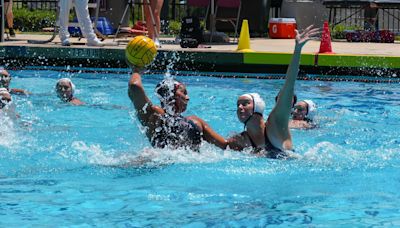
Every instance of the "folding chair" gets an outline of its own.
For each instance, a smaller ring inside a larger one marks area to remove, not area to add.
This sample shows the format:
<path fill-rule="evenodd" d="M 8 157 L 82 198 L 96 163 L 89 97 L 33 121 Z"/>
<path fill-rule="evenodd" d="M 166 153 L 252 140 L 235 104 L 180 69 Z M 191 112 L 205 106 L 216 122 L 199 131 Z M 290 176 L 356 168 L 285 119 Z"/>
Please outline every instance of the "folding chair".
<path fill-rule="evenodd" d="M 215 20 L 218 21 L 222 21 L 232 23 L 230 24 L 234 27 L 235 33 L 235 37 L 237 41 L 238 37 L 238 28 L 241 9 L 242 3 L 241 5 L 241 0 L 217 0 L 215 12 L 216 17 Z M 232 8 L 236 9 L 237 7 L 237 13 L 236 17 L 223 17 L 218 15 L 218 9 L 221 8 Z"/>

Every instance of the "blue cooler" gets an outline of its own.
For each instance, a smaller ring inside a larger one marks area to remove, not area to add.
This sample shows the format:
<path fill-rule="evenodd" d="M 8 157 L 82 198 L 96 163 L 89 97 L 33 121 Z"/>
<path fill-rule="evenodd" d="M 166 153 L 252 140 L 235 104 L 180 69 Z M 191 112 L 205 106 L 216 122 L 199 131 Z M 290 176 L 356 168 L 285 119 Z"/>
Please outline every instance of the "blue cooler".
<path fill-rule="evenodd" d="M 115 30 L 111 25 L 110 21 L 105 17 L 99 17 L 97 21 L 97 30 L 104 35 L 111 35 L 115 33 Z M 82 34 L 79 26 L 70 26 L 69 25 L 68 30 L 72 37 L 78 37 L 82 36 Z M 79 22 L 78 21 L 76 17 L 73 21 L 75 23 Z M 91 19 L 94 23 L 95 18 L 93 17 Z"/>

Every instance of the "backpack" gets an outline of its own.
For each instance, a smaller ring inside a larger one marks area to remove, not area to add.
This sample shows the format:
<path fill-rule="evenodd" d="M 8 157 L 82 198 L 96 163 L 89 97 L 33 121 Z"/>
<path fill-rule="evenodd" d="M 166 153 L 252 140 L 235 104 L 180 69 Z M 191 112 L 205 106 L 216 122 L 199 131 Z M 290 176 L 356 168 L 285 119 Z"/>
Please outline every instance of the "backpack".
<path fill-rule="evenodd" d="M 188 48 L 186 47 L 194 48 L 198 47 L 198 45 L 204 41 L 203 36 L 203 29 L 201 28 L 199 19 L 196 17 L 188 16 L 183 18 L 182 17 L 180 35 L 181 40 L 180 44 L 182 48 Z"/>

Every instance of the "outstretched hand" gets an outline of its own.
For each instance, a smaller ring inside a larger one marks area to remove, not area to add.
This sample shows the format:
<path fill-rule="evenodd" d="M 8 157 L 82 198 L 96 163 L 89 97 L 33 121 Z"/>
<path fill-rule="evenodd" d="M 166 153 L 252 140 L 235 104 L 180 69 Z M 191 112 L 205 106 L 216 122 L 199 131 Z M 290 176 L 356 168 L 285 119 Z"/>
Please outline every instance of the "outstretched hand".
<path fill-rule="evenodd" d="M 310 40 L 315 39 L 320 37 L 320 28 L 315 28 L 312 24 L 305 29 L 303 30 L 305 31 L 299 32 L 298 30 L 294 30 L 296 31 L 296 48 L 302 49 L 301 48 Z"/>
<path fill-rule="evenodd" d="M 128 61 L 127 60 L 125 61 L 128 66 L 132 71 L 134 73 L 140 73 L 146 70 L 145 67 L 138 67 L 134 65 Z"/>

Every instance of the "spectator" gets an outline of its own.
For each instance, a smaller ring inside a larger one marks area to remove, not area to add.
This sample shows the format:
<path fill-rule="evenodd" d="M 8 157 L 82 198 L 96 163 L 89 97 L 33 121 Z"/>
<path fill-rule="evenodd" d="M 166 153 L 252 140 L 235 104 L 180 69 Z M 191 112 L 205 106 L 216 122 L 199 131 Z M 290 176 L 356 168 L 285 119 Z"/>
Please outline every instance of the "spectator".
<path fill-rule="evenodd" d="M 88 0 L 60 0 L 59 5 L 60 3 L 60 9 L 59 22 L 60 28 L 59 35 L 61 42 L 62 46 L 70 46 L 69 38 L 70 36 L 69 32 L 68 32 L 69 14 L 72 2 L 75 4 L 75 9 L 83 36 L 86 37 L 88 46 L 104 46 L 104 44 L 99 40 L 94 32 L 88 9 Z"/>
<path fill-rule="evenodd" d="M 148 37 L 154 40 L 157 47 L 160 47 L 159 37 L 160 31 L 160 14 L 162 6 L 163 6 L 164 0 L 145 0 L 144 10 L 145 14 L 146 24 L 148 32 Z M 150 6 L 148 5 L 150 2 Z"/>
<path fill-rule="evenodd" d="M 12 0 L 4 0 L 5 12 L 6 13 L 7 25 L 9 30 L 9 34 L 11 37 L 15 37 L 15 32 L 13 28 L 13 14 L 12 10 L 13 4 Z"/>

